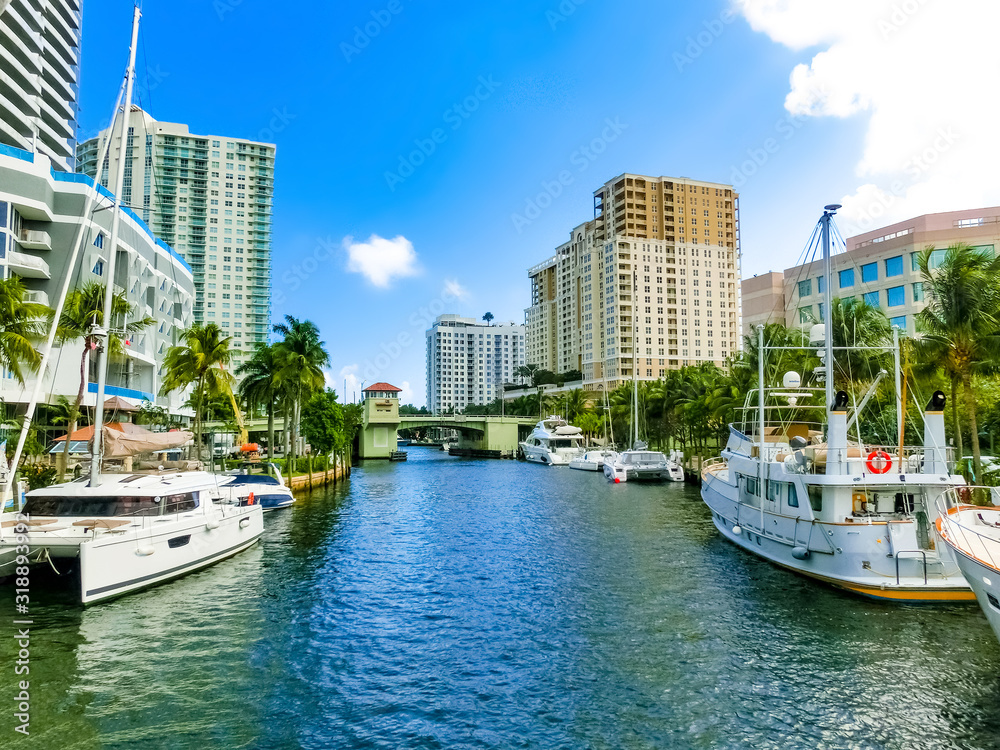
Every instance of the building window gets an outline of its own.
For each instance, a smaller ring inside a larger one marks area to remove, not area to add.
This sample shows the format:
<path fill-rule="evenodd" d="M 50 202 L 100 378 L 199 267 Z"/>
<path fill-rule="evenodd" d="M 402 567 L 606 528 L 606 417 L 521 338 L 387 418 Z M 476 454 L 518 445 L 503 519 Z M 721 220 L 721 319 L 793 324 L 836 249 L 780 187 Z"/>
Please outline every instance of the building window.
<path fill-rule="evenodd" d="M 822 294 L 825 292 L 825 276 L 821 276 L 817 278 L 817 293 Z"/>
<path fill-rule="evenodd" d="M 897 317 L 890 318 L 890 324 L 893 326 L 898 326 L 902 332 L 906 332 L 906 316 L 899 316 Z"/>
<path fill-rule="evenodd" d="M 818 307 L 819 309 L 819 318 L 820 322 L 825 321 L 825 310 L 824 303 L 819 303 Z"/>
<path fill-rule="evenodd" d="M 809 279 L 798 282 L 798 293 L 800 298 L 807 297 L 812 294 L 812 283 L 810 279 Z"/>
<path fill-rule="evenodd" d="M 876 308 L 880 306 L 879 297 L 879 291 L 871 292 L 863 294 L 864 304 Z"/>
<path fill-rule="evenodd" d="M 913 300 L 915 303 L 924 301 L 924 295 L 923 282 L 917 282 L 912 284 Z"/>
<path fill-rule="evenodd" d="M 901 255 L 885 259 L 885 274 L 887 278 L 902 275 L 903 271 L 903 260 Z"/>
<path fill-rule="evenodd" d="M 93 273 L 102 277 L 104 269 L 104 260 L 98 260 L 93 268 Z"/>
<path fill-rule="evenodd" d="M 861 266 L 862 278 L 862 283 L 868 283 L 878 281 L 878 276 L 877 263 L 871 263 Z"/>
<path fill-rule="evenodd" d="M 895 307 L 905 305 L 905 286 L 898 286 L 887 289 L 887 307 Z"/>
<path fill-rule="evenodd" d="M 839 287 L 842 288 L 854 287 L 854 268 L 846 269 L 839 272 Z"/>

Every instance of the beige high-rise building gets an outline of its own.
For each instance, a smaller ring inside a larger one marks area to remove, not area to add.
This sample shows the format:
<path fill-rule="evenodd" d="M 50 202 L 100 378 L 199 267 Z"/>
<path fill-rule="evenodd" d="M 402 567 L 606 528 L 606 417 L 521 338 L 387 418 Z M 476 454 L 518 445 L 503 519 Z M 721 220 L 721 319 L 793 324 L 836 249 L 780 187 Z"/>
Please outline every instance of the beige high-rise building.
<path fill-rule="evenodd" d="M 270 330 L 271 227 L 275 145 L 228 136 L 191 134 L 186 124 L 159 122 L 138 107 L 131 109 L 122 200 L 161 237 L 184 257 L 193 270 L 196 293 L 194 320 L 200 323 L 215 322 L 233 339 L 241 355 L 234 360 L 234 369 L 252 353 L 255 343 L 267 341 Z M 102 134 L 79 145 L 77 170 L 94 178 Z M 114 139 L 104 163 L 103 182 L 113 175 L 122 150 L 120 141 Z"/>
<path fill-rule="evenodd" d="M 667 370 L 708 361 L 722 365 L 741 345 L 739 201 L 731 185 L 680 178 L 644 176 L 626 173 L 609 181 L 594 192 L 594 218 L 572 230 L 569 241 L 558 247 L 554 256 L 528 270 L 532 289 L 532 305 L 525 310 L 527 362 L 557 372 L 582 370 L 585 388 L 604 381 L 611 388 L 632 378 L 634 365 L 641 380 L 661 378 Z"/>

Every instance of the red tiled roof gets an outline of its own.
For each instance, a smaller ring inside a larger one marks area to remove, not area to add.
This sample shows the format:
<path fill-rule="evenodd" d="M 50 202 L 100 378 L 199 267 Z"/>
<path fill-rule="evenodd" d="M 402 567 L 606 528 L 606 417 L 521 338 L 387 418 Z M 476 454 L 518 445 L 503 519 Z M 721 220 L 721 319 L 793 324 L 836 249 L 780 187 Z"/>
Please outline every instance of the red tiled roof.
<path fill-rule="evenodd" d="M 379 382 L 369 386 L 362 391 L 365 392 L 374 391 L 391 392 L 401 392 L 402 389 L 385 382 Z"/>

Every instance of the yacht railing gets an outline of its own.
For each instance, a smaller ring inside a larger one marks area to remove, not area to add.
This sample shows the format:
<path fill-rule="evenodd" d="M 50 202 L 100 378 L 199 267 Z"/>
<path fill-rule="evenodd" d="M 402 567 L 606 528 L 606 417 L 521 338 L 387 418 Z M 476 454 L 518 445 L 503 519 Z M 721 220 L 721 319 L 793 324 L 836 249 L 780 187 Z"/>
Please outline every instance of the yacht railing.
<path fill-rule="evenodd" d="M 954 546 L 983 564 L 1000 571 L 1000 511 L 1000 491 L 1000 487 L 982 487 L 968 486 L 950 488 L 941 494 L 937 501 L 941 532 Z M 991 513 L 992 520 L 987 520 L 978 508 Z M 991 531 L 985 533 L 976 527 Z"/>

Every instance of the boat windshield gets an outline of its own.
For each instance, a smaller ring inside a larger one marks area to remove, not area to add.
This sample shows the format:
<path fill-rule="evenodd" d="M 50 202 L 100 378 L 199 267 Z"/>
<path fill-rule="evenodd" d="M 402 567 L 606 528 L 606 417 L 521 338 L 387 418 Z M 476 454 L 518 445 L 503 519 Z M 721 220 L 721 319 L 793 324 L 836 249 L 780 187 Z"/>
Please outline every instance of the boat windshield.
<path fill-rule="evenodd" d="M 242 474 L 234 476 L 231 485 L 255 484 L 272 485 L 280 485 L 280 482 L 274 477 L 264 474 Z"/>
<path fill-rule="evenodd" d="M 665 460 L 661 453 L 651 452 L 637 452 L 633 453 L 629 453 L 624 456 L 624 462 L 634 464 L 650 464 L 661 463 Z"/>
<path fill-rule="evenodd" d="M 28 497 L 23 512 L 30 517 L 34 516 L 85 517 L 144 516 L 155 516 L 192 510 L 198 505 L 193 493 L 183 493 L 161 497 L 141 496 L 137 497 L 119 496 L 80 497 L 50 496 Z"/>
<path fill-rule="evenodd" d="M 575 447 L 574 441 L 567 439 L 549 439 L 549 447 L 554 449 L 561 448 L 570 448 Z"/>

